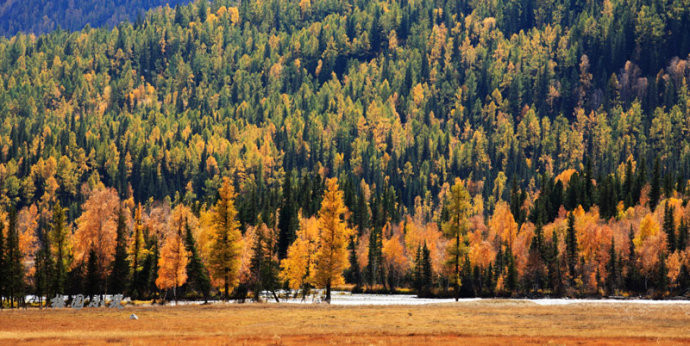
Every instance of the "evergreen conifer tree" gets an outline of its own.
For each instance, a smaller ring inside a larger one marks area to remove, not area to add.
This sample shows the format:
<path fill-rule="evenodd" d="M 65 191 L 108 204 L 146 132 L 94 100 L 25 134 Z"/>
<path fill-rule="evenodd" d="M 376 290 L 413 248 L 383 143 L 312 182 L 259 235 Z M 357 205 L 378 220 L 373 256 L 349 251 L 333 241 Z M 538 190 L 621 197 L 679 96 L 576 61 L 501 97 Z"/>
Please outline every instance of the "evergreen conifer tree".
<path fill-rule="evenodd" d="M 675 233 L 673 216 L 674 212 L 674 208 L 666 203 L 664 210 L 663 230 L 667 235 L 667 244 L 669 253 L 673 253 L 676 248 L 676 237 Z"/>
<path fill-rule="evenodd" d="M 126 232 L 127 230 L 125 216 L 123 208 L 119 208 L 116 235 L 116 243 L 115 254 L 109 281 L 110 292 L 118 294 L 123 293 L 129 288 L 130 275 L 126 241 Z"/>
<path fill-rule="evenodd" d="M 5 239 L 4 232 L 4 223 L 0 221 L 0 277 L 7 278 L 8 273 L 7 268 Z M 8 280 L 0 280 L 0 309 L 2 309 L 4 305 L 3 302 L 6 295 L 6 291 L 8 284 Z"/>
<path fill-rule="evenodd" d="M 615 240 L 612 236 L 611 242 L 611 246 L 609 252 L 609 260 L 607 264 L 607 278 L 606 284 L 609 295 L 614 294 L 617 284 L 617 268 L 616 259 L 615 244 Z"/>
<path fill-rule="evenodd" d="M 682 219 L 679 226 L 678 230 L 677 249 L 682 250 L 680 251 L 685 250 L 688 244 L 688 226 L 685 220 L 683 219 Z"/>
<path fill-rule="evenodd" d="M 39 306 L 43 307 L 43 298 L 49 295 L 50 286 L 54 281 L 53 277 L 55 274 L 54 267 L 50 251 L 50 243 L 47 231 L 45 231 L 45 227 L 43 227 L 41 246 L 37 253 L 35 261 L 35 269 L 36 267 L 34 278 L 35 294 L 39 300 Z"/>
<path fill-rule="evenodd" d="M 25 285 L 24 278 L 24 268 L 21 260 L 22 257 L 19 245 L 19 239 L 17 227 L 17 215 L 16 210 L 12 209 L 9 216 L 9 225 L 7 235 L 7 243 L 6 258 L 7 274 L 6 278 L 7 286 L 7 292 L 11 308 L 18 305 L 23 302 Z"/>
<path fill-rule="evenodd" d="M 203 296 L 205 302 L 207 302 L 210 294 L 211 284 L 207 269 L 206 269 L 200 255 L 195 241 L 189 225 L 187 223 L 186 228 L 185 243 L 186 249 L 190 254 L 188 263 L 186 268 L 188 277 L 188 282 L 191 287 Z"/>
<path fill-rule="evenodd" d="M 93 298 L 93 297 L 102 293 L 101 288 L 101 273 L 99 273 L 97 261 L 97 255 L 93 246 L 91 246 L 91 250 L 89 251 L 89 255 L 87 260 L 86 271 L 86 284 L 85 291 L 86 295 Z"/>
<path fill-rule="evenodd" d="M 654 211 L 659 202 L 661 195 L 661 176 L 659 159 L 657 158 L 655 161 L 652 175 L 650 185 L 651 183 L 651 187 L 649 193 L 649 204 L 650 210 Z"/>
<path fill-rule="evenodd" d="M 54 249 L 54 264 L 55 272 L 52 277 L 53 281 L 51 284 L 51 295 L 64 294 L 67 277 L 67 268 L 65 263 L 67 259 L 67 243 L 68 231 L 65 224 L 65 212 L 58 201 L 53 207 L 53 214 L 50 233 L 47 238 L 51 243 Z"/>
<path fill-rule="evenodd" d="M 567 256 L 568 272 L 571 277 L 571 279 L 575 277 L 575 266 L 578 260 L 577 239 L 576 233 L 574 225 L 575 221 L 574 215 L 571 211 L 568 216 L 568 224 L 566 238 L 566 248 Z"/>

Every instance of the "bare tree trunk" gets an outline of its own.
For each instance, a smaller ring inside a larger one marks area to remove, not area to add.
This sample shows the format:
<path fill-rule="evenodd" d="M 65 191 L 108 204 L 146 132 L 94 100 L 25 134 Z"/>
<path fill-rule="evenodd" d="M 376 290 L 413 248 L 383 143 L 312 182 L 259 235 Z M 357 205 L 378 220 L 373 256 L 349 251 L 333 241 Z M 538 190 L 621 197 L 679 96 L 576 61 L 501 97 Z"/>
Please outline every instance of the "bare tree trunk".
<path fill-rule="evenodd" d="M 228 275 L 228 271 L 226 268 L 225 273 L 224 280 L 224 284 L 225 294 L 224 292 L 225 297 L 225 301 L 227 301 L 229 298 L 229 290 Z"/>

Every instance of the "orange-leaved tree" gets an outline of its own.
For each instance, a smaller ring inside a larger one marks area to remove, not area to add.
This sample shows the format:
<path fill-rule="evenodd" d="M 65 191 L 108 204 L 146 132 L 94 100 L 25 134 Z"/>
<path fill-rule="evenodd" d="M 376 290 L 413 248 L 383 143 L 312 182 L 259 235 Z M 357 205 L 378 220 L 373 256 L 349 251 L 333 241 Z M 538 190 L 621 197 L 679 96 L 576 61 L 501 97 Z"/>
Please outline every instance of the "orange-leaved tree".
<path fill-rule="evenodd" d="M 336 178 L 331 178 L 326 181 L 327 190 L 324 195 L 319 215 L 319 244 L 315 259 L 315 267 L 314 282 L 317 286 L 326 288 L 326 301 L 330 303 L 332 286 L 344 283 L 343 271 L 349 268 L 347 245 L 353 230 L 347 226 L 344 220 L 344 214 L 348 211 L 343 200 L 343 192 L 339 190 L 338 184 Z"/>
<path fill-rule="evenodd" d="M 168 231 L 165 237 L 158 262 L 158 277 L 155 283 L 161 289 L 173 289 L 173 296 L 176 301 L 176 288 L 181 286 L 186 282 L 188 277 L 186 268 L 189 260 L 189 255 L 184 241 L 185 231 L 188 226 L 191 218 L 194 223 L 195 218 L 190 209 L 185 206 L 180 204 L 173 209 L 168 224 Z"/>
<path fill-rule="evenodd" d="M 90 252 L 93 249 L 96 256 L 96 263 L 99 277 L 104 278 L 109 272 L 110 265 L 114 258 L 116 243 L 116 235 L 118 215 L 120 208 L 120 200 L 116 191 L 111 188 L 100 188 L 93 191 L 86 202 L 82 206 L 83 214 L 76 220 L 77 228 L 73 236 L 74 265 L 78 265 L 86 262 Z"/>

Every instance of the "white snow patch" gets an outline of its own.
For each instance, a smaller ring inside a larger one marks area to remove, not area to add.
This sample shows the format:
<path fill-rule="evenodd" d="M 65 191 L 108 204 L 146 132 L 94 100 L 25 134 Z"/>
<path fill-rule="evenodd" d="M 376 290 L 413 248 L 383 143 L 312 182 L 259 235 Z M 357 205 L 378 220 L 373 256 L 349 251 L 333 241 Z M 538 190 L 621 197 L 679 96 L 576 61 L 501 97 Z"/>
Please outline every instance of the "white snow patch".
<path fill-rule="evenodd" d="M 446 299 L 426 298 L 419 298 L 415 295 L 401 294 L 390 295 L 382 294 L 355 294 L 347 292 L 332 292 L 331 305 L 346 305 L 350 306 L 363 305 L 375 305 L 379 306 L 392 305 L 421 305 L 447 303 L 456 302 L 453 298 Z M 322 298 L 315 298 L 309 295 L 304 301 L 301 297 L 286 299 L 281 299 L 280 303 L 299 304 L 310 304 L 324 302 Z M 459 300 L 460 303 L 478 301 L 482 298 L 464 298 Z M 270 303 L 275 303 L 275 300 L 270 300 L 265 300 Z"/>

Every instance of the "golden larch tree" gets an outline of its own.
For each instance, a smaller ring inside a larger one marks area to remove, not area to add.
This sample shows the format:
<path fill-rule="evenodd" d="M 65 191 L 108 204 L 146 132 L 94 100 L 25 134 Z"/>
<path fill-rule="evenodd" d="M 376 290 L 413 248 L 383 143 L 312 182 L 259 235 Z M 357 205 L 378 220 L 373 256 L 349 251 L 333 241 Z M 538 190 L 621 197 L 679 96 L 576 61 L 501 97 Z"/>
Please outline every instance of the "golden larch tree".
<path fill-rule="evenodd" d="M 443 225 L 443 231 L 447 238 L 451 239 L 452 244 L 447 247 L 450 263 L 454 268 L 454 277 L 452 281 L 456 292 L 456 300 L 459 300 L 460 278 L 460 258 L 463 251 L 464 253 L 464 244 L 463 240 L 468 231 L 469 226 L 468 220 L 471 209 L 470 196 L 464 184 L 460 179 L 456 179 L 447 196 L 446 204 L 447 202 L 448 220 Z"/>
<path fill-rule="evenodd" d="M 141 204 L 138 204 L 135 211 L 133 230 L 133 234 L 131 238 L 130 253 L 131 258 L 130 262 L 132 265 L 132 271 L 135 273 L 141 270 L 141 266 L 145 258 L 146 252 L 145 246 L 144 231 L 145 227 L 143 223 L 142 215 L 143 211 Z"/>
<path fill-rule="evenodd" d="M 104 276 L 109 272 L 110 265 L 114 258 L 116 243 L 116 232 L 117 228 L 118 212 L 120 208 L 120 200 L 116 191 L 111 188 L 101 188 L 93 191 L 86 202 L 82 206 L 83 214 L 76 220 L 77 228 L 73 236 L 72 243 L 74 254 L 74 264 L 84 263 L 88 257 L 89 252 L 93 248 L 97 257 L 97 265 L 100 273 Z"/>
<path fill-rule="evenodd" d="M 308 285 L 312 282 L 314 273 L 314 257 L 317 249 L 319 232 L 319 224 L 317 219 L 313 217 L 309 218 L 302 218 L 300 215 L 300 223 L 299 228 L 296 232 L 296 239 L 288 249 L 286 258 L 282 260 L 280 278 L 288 282 L 290 288 L 296 290 L 302 289 L 304 294 L 306 295 Z"/>
<path fill-rule="evenodd" d="M 353 232 L 351 228 L 347 227 L 343 217 L 347 210 L 344 204 L 343 197 L 343 192 L 339 190 L 338 184 L 336 178 L 331 178 L 326 181 L 327 190 L 324 195 L 319 215 L 319 244 L 315 259 L 315 267 L 314 282 L 317 286 L 326 288 L 326 301 L 330 303 L 332 286 L 344 283 L 343 271 L 349 268 L 348 252 L 347 249 L 348 241 Z"/>
<path fill-rule="evenodd" d="M 382 253 L 387 274 L 391 285 L 394 285 L 402 279 L 406 269 L 410 267 L 410 262 L 407 256 L 403 240 L 402 227 L 398 227 L 393 232 L 392 236 L 389 238 L 384 238 L 382 241 Z M 390 289 L 394 289 L 396 287 L 389 287 Z"/>
<path fill-rule="evenodd" d="M 186 269 L 189 255 L 186 249 L 183 236 L 183 226 L 178 227 L 180 228 L 171 231 L 166 237 L 160 252 L 160 256 L 158 262 L 158 276 L 155 282 L 157 287 L 161 289 L 173 289 L 173 296 L 176 301 L 176 288 L 184 284 L 187 280 L 187 273 Z"/>
<path fill-rule="evenodd" d="M 502 201 L 497 204 L 495 210 L 489 221 L 489 228 L 491 235 L 497 236 L 500 241 L 499 245 L 503 245 L 512 247 L 517 236 L 518 230 L 517 222 L 515 222 L 513 214 L 511 213 L 509 205 Z"/>
<path fill-rule="evenodd" d="M 237 219 L 237 210 L 235 209 L 234 200 L 236 196 L 233 186 L 229 178 L 225 177 L 219 190 L 219 199 L 213 208 L 211 216 L 214 236 L 212 242 L 209 267 L 215 282 L 222 281 L 224 288 L 225 299 L 228 298 L 230 289 L 235 287 L 239 282 L 239 274 L 242 245 L 242 236 L 239 227 L 240 225 Z"/>
<path fill-rule="evenodd" d="M 39 248 L 38 239 L 36 235 L 38 227 L 38 209 L 35 203 L 32 205 L 21 209 L 17 215 L 17 224 L 19 248 L 22 258 L 22 263 L 25 269 L 25 275 L 27 279 L 34 275 L 36 269 L 34 261 L 35 262 L 36 255 Z"/>

